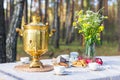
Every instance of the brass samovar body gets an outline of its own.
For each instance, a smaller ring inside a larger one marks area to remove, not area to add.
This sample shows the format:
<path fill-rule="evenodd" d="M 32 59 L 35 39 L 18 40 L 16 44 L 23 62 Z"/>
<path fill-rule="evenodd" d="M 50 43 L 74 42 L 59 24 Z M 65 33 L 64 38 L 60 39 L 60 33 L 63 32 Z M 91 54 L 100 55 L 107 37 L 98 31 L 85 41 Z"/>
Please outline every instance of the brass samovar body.
<path fill-rule="evenodd" d="M 19 32 L 20 35 L 23 36 L 23 44 L 25 52 L 31 56 L 32 56 L 33 59 L 31 63 L 30 62 L 30 67 L 33 68 L 38 67 L 43 68 L 43 66 L 41 62 L 40 61 L 40 56 L 44 54 L 48 49 L 48 42 L 49 36 L 51 36 L 55 30 L 52 30 L 52 31 L 49 35 L 48 30 L 48 25 L 44 25 L 43 23 L 40 23 L 40 17 L 38 16 L 33 16 L 32 18 L 32 22 L 26 25 L 24 25 L 23 30 L 17 28 L 16 31 Z"/>

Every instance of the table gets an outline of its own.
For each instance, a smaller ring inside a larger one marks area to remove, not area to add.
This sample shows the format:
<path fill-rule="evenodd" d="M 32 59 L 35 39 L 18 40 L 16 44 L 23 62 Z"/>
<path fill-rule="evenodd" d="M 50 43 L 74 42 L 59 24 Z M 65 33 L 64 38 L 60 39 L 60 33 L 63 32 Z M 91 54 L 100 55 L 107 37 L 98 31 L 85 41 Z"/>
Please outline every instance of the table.
<path fill-rule="evenodd" d="M 54 71 L 46 72 L 26 72 L 18 71 L 14 70 L 14 66 L 22 63 L 18 62 L 12 63 L 6 63 L 0 64 L 0 80 L 120 80 L 120 56 L 99 56 L 104 62 L 103 67 L 105 67 L 105 69 L 100 71 L 92 71 L 88 69 L 75 67 L 68 68 L 65 70 L 69 72 L 68 75 L 54 75 Z M 51 60 L 49 59 L 45 59 L 47 60 L 40 60 L 45 64 L 52 64 Z"/>

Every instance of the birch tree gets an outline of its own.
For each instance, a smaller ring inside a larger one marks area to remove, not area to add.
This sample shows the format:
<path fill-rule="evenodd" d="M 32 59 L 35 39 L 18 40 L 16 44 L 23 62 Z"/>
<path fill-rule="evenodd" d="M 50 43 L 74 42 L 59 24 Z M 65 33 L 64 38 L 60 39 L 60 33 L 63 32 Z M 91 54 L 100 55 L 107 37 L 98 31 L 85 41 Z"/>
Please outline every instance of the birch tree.
<path fill-rule="evenodd" d="M 3 4 L 4 0 L 0 0 L 0 63 L 6 62 L 6 52 L 5 45 L 6 47 L 5 38 L 6 40 L 5 33 L 5 26 L 4 17 L 4 13 Z"/>
<path fill-rule="evenodd" d="M 16 3 L 14 7 L 15 7 L 11 22 L 10 23 L 9 28 L 10 28 L 8 32 L 8 34 L 6 40 L 6 54 L 7 62 L 12 62 L 16 61 L 16 54 L 17 54 L 16 50 L 17 42 L 17 38 L 18 34 L 16 32 L 16 28 L 20 28 L 21 26 L 21 22 L 23 14 L 24 2 L 26 0 L 16 0 Z"/>

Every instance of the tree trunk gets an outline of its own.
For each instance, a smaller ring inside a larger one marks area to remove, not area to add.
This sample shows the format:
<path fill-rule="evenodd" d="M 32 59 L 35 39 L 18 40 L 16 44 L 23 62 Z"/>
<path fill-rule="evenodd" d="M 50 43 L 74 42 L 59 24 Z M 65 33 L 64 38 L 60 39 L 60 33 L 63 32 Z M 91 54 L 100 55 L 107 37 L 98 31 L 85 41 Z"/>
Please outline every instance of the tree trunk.
<path fill-rule="evenodd" d="M 108 0 L 104 0 L 103 4 L 104 6 L 104 15 L 107 16 L 108 16 Z M 105 32 L 107 32 L 108 34 L 109 30 L 108 31 L 109 27 L 108 28 L 109 24 L 108 19 L 106 19 L 104 20 Z M 105 34 L 105 36 L 104 38 L 106 38 L 108 43 L 109 41 L 109 36 Z"/>
<path fill-rule="evenodd" d="M 81 9 L 84 9 L 84 3 L 83 2 L 85 1 L 81 0 L 81 7 L 80 5 Z"/>
<path fill-rule="evenodd" d="M 83 0 L 83 8 L 84 10 L 88 10 L 90 7 L 90 0 Z"/>
<path fill-rule="evenodd" d="M 5 28 L 4 17 L 4 13 L 3 4 L 4 0 L 0 0 L 0 63 L 2 63 L 6 62 L 6 52 L 5 45 L 6 47 L 5 39 L 6 41 Z"/>
<path fill-rule="evenodd" d="M 70 26 L 71 28 L 70 23 L 70 11 L 71 13 L 70 8 L 70 0 L 67 0 L 67 4 L 66 15 L 66 20 L 65 24 L 66 30 L 66 45 L 70 44 L 69 43 L 69 38 Z"/>
<path fill-rule="evenodd" d="M 7 36 L 6 43 L 6 52 L 7 62 L 11 62 L 16 61 L 16 53 L 17 39 L 18 33 L 17 35 L 16 30 L 17 26 L 19 29 L 21 26 L 22 17 L 23 13 L 24 4 L 24 0 L 16 0 L 16 3 L 13 15 L 10 25 L 10 28 Z"/>
<path fill-rule="evenodd" d="M 60 7 L 60 11 L 59 9 L 60 17 L 60 26 L 62 30 L 61 31 L 60 38 L 61 36 L 62 41 L 64 41 L 65 36 L 64 32 L 65 34 L 65 26 L 64 13 L 64 9 L 63 0 L 60 0 L 60 5 L 59 3 Z"/>
<path fill-rule="evenodd" d="M 42 13 L 41 6 L 42 8 L 41 3 L 42 0 L 38 0 L 39 6 L 39 15 L 41 19 L 41 23 L 43 21 L 42 18 Z"/>
<path fill-rule="evenodd" d="M 56 30 L 55 35 L 54 39 L 55 37 L 54 42 L 55 40 L 54 46 L 55 48 L 59 48 L 59 37 L 60 39 L 59 34 L 59 23 L 58 10 L 58 0 L 55 0 L 54 7 L 54 26 Z"/>
<path fill-rule="evenodd" d="M 14 0 L 10 0 L 10 19 L 9 22 L 12 18 L 12 17 L 14 9 Z"/>
<path fill-rule="evenodd" d="M 48 4 L 49 0 L 45 0 L 45 14 L 44 23 L 48 22 L 47 21 L 47 14 Z"/>
<path fill-rule="evenodd" d="M 30 23 L 32 20 L 32 6 L 33 0 L 31 0 L 30 7 Z"/>
<path fill-rule="evenodd" d="M 25 0 L 24 7 L 24 23 L 27 24 L 28 22 L 28 9 L 27 0 Z"/>
<path fill-rule="evenodd" d="M 102 9 L 103 5 L 103 0 L 99 0 L 99 5 L 98 10 Z M 100 43 L 102 46 L 103 38 L 103 33 L 101 31 L 100 36 Z M 100 13 L 102 16 L 102 11 Z"/>
<path fill-rule="evenodd" d="M 8 33 L 9 25 L 8 27 L 9 23 L 9 18 L 8 13 L 9 15 L 8 6 L 8 1 L 6 1 L 6 4 L 7 8 L 6 6 L 5 17 L 5 26 L 6 34 L 8 34 Z"/>
<path fill-rule="evenodd" d="M 119 36 L 118 45 L 119 43 L 118 48 L 119 53 L 120 51 L 120 30 L 119 32 L 120 28 L 120 12 L 119 14 L 120 10 L 120 0 L 116 0 L 118 1 L 118 38 Z"/>
<path fill-rule="evenodd" d="M 63 22 L 62 27 L 63 25 L 62 34 L 62 38 L 61 36 L 63 42 L 65 39 L 65 33 L 66 29 L 65 26 L 65 22 Z"/>
<path fill-rule="evenodd" d="M 9 26 L 10 22 L 10 10 L 9 12 L 10 8 L 10 2 L 7 0 L 7 23 Z"/>
<path fill-rule="evenodd" d="M 74 0 L 72 0 L 72 14 L 70 26 L 72 27 L 71 30 L 69 41 L 70 44 L 74 39 L 75 37 L 74 33 L 75 35 L 74 31 L 74 28 L 72 24 L 73 24 L 74 16 L 74 2 L 75 4 Z"/>

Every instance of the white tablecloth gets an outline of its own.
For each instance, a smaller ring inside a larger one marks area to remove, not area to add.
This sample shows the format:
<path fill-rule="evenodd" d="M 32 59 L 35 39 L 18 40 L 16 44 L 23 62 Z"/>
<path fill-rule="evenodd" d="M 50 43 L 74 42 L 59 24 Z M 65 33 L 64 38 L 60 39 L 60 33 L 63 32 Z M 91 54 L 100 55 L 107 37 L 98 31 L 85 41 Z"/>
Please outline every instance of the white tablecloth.
<path fill-rule="evenodd" d="M 69 72 L 68 75 L 54 75 L 54 71 L 46 72 L 26 72 L 18 71 L 14 70 L 14 66 L 20 64 L 20 62 L 12 63 L 8 63 L 0 64 L 0 80 L 120 80 L 120 56 L 110 56 L 108 57 L 104 56 L 100 56 L 100 59 L 101 57 L 104 63 L 103 65 L 104 69 L 100 71 L 92 71 L 88 69 L 84 68 L 78 68 L 74 67 L 68 68 L 67 67 L 66 72 Z M 52 60 L 40 60 L 45 64 L 52 64 L 51 61 Z"/>

